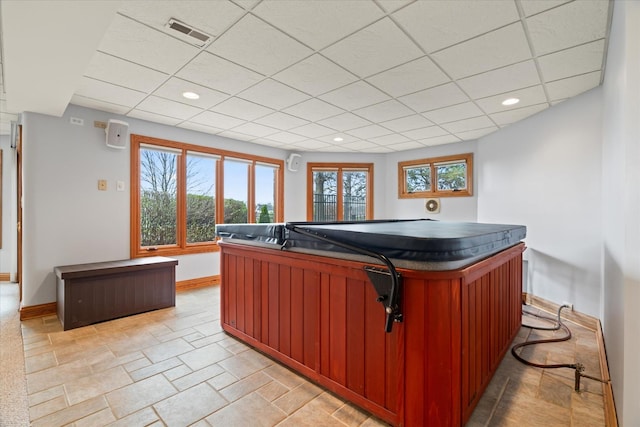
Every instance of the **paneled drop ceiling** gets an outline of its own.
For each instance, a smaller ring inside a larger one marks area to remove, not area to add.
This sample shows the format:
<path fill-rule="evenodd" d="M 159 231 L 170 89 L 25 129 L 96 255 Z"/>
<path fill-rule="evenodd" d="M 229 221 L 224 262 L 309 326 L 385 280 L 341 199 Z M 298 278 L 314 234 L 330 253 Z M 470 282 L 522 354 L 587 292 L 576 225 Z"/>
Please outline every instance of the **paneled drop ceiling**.
<path fill-rule="evenodd" d="M 122 1 L 66 102 L 127 116 L 289 150 L 308 151 L 386 153 L 480 138 L 599 85 L 603 78 L 611 3 L 607 0 L 448 0 L 332 0 L 138 1 Z M 204 46 L 166 26 L 172 18 L 212 37 Z M 8 90 L 2 101 L 2 114 L 11 113 L 12 96 L 20 97 Z M 507 98 L 518 98 L 521 102 L 507 107 L 500 103 Z M 181 95 L 188 91 L 199 94 L 199 99 L 189 100 Z M 63 27 L 52 31 L 72 31 Z"/>

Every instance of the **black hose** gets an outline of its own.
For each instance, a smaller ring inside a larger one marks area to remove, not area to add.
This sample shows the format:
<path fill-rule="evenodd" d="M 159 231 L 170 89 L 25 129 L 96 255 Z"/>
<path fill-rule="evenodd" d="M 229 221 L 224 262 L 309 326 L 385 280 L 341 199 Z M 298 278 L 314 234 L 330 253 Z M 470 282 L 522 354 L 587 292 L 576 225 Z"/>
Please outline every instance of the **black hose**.
<path fill-rule="evenodd" d="M 521 348 L 531 345 L 568 341 L 572 336 L 570 329 L 561 321 L 561 312 L 563 308 L 569 308 L 569 305 L 563 305 L 558 309 L 557 316 L 556 325 L 552 327 L 538 327 L 530 325 L 522 324 L 522 326 L 531 329 L 553 331 L 561 329 L 565 332 L 565 336 L 555 338 L 527 341 L 516 344 L 511 348 L 511 353 L 517 360 L 526 365 L 544 369 L 567 368 L 575 370 L 575 374 L 574 391 L 580 391 L 580 378 L 584 377 L 604 383 L 609 382 L 598 378 L 584 374 L 585 367 L 580 363 L 546 364 L 541 364 L 527 360 L 520 356 L 516 351 Z M 525 313 L 527 314 L 547 320 L 553 321 L 553 319 L 535 314 L 531 313 Z"/>

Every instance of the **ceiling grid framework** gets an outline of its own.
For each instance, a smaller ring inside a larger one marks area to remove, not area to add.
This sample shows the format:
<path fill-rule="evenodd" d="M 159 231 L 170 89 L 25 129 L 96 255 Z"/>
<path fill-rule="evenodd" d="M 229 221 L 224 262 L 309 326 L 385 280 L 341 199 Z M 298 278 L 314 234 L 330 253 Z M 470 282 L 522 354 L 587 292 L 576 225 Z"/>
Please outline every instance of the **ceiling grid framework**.
<path fill-rule="evenodd" d="M 72 104 L 288 150 L 305 151 L 386 153 L 479 138 L 599 85 L 603 77 L 611 4 L 610 0 L 481 0 L 471 1 L 349 0 L 175 1 L 129 0 L 121 4 L 71 98 Z M 165 25 L 171 17 L 211 36 L 211 42 L 199 48 L 174 35 Z M 515 106 L 502 106 L 501 101 L 512 96 L 521 99 Z M 189 90 L 200 95 L 200 99 L 186 99 L 181 94 Z"/>

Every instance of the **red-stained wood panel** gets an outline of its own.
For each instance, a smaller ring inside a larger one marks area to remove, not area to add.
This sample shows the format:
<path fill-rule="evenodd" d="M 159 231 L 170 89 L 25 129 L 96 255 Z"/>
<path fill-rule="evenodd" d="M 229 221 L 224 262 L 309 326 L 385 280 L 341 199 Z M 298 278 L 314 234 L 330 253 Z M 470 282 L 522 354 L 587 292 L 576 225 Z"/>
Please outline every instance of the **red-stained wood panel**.
<path fill-rule="evenodd" d="M 330 364 L 331 356 L 330 352 L 331 348 L 331 336 L 330 291 L 330 273 L 322 272 L 320 276 L 320 312 L 319 316 L 320 342 L 319 344 L 320 348 L 319 352 L 320 362 L 320 374 L 328 378 L 331 378 L 331 366 Z"/>
<path fill-rule="evenodd" d="M 346 312 L 347 308 L 346 299 L 346 278 L 340 276 L 330 277 L 329 295 L 329 378 L 346 387 L 346 371 L 347 367 L 346 358 Z"/>
<path fill-rule="evenodd" d="M 254 277 L 253 260 L 246 257 L 245 262 L 248 268 L 245 268 L 244 293 L 244 299 L 243 303 L 245 307 L 244 319 L 245 321 L 245 326 L 244 330 L 247 335 L 255 336 L 254 327 L 255 300 L 254 293 Z"/>
<path fill-rule="evenodd" d="M 291 356 L 291 325 L 292 321 L 291 314 L 291 270 L 289 266 L 280 264 L 279 267 L 279 275 L 278 279 L 279 291 L 278 289 L 279 311 L 278 327 L 279 333 L 279 351 L 287 356 Z"/>
<path fill-rule="evenodd" d="M 268 268 L 268 319 L 268 345 L 279 351 L 279 321 L 280 317 L 279 290 L 279 265 L 274 263 L 269 263 Z"/>
<path fill-rule="evenodd" d="M 365 295 L 364 288 L 365 284 L 362 280 L 347 279 L 346 294 L 347 307 L 346 314 L 346 327 L 347 331 L 346 340 L 346 359 L 347 364 L 346 373 L 347 373 L 346 386 L 357 393 L 363 395 L 365 394 L 365 371 L 364 367 L 365 355 L 365 303 L 364 299 Z"/>
<path fill-rule="evenodd" d="M 233 256 L 229 260 L 228 276 L 229 276 L 228 284 L 229 284 L 227 291 L 228 291 L 227 308 L 228 323 L 235 327 L 237 323 L 236 309 L 237 299 L 237 288 L 238 284 L 236 262 L 237 264 L 237 257 Z"/>
<path fill-rule="evenodd" d="M 261 296 L 260 300 L 261 304 L 261 318 L 260 322 L 261 328 L 261 342 L 265 343 L 269 343 L 269 318 L 272 308 L 269 303 L 269 270 L 270 262 L 263 261 L 260 265 L 261 287 Z"/>
<path fill-rule="evenodd" d="M 252 337 L 260 341 L 262 339 L 261 330 L 262 306 L 262 292 L 261 269 L 261 262 L 254 259 L 252 272 L 253 302 L 253 330 Z"/>
<path fill-rule="evenodd" d="M 236 262 L 236 271 L 237 279 L 235 288 L 236 290 L 236 296 L 235 296 L 237 303 L 235 304 L 236 316 L 236 327 L 243 332 L 246 331 L 245 326 L 245 288 L 246 284 L 245 277 L 245 257 L 237 257 Z"/>
<path fill-rule="evenodd" d="M 304 290 L 303 275 L 304 271 L 300 268 L 292 268 L 291 273 L 291 316 L 292 320 L 291 325 L 291 357 L 300 363 L 304 363 L 304 345 L 305 341 L 304 332 L 304 317 L 303 313 L 304 307 Z"/>
<path fill-rule="evenodd" d="M 310 269 L 305 269 L 303 276 L 304 285 L 303 294 L 303 317 L 302 321 L 303 325 L 304 344 L 303 348 L 304 356 L 304 364 L 315 370 L 319 369 L 317 365 L 319 333 L 319 308 L 320 304 L 319 295 L 319 273 Z"/>
<path fill-rule="evenodd" d="M 388 374 L 386 370 L 387 362 L 397 366 L 398 360 L 387 360 L 387 349 L 386 334 L 380 332 L 384 328 L 385 318 L 385 314 L 383 305 L 376 301 L 377 293 L 373 287 L 364 285 L 364 317 L 366 321 L 364 325 L 364 358 L 363 356 L 365 385 L 364 395 L 370 400 L 382 406 L 387 407 L 385 398 L 386 382 Z M 378 355 L 377 357 L 366 357 L 373 354 Z M 393 383 L 388 386 L 393 389 Z M 400 325 L 393 325 L 396 329 Z"/>
<path fill-rule="evenodd" d="M 429 420 L 425 416 L 425 405 L 430 405 L 425 392 L 428 372 L 424 370 L 426 345 L 425 340 L 416 337 L 424 337 L 428 333 L 426 326 L 427 289 L 422 280 L 412 279 L 403 279 L 404 296 L 411 295 L 411 298 L 403 298 L 405 345 L 405 385 L 404 394 L 406 398 L 404 419 L 412 425 L 421 426 L 427 426 Z M 409 396 L 422 396 L 425 402 L 422 402 Z"/>

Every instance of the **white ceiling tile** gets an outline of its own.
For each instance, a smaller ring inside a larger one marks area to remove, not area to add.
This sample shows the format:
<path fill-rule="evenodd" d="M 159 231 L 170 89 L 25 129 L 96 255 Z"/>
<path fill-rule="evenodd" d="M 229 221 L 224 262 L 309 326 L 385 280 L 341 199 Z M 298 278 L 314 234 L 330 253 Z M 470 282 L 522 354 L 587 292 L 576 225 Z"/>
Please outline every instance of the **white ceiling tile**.
<path fill-rule="evenodd" d="M 402 135 L 398 134 L 392 134 L 383 136 L 379 137 L 371 138 L 369 140 L 377 144 L 384 145 L 391 145 L 410 141 L 410 139 Z"/>
<path fill-rule="evenodd" d="M 227 138 L 234 139 L 239 141 L 243 141 L 247 142 L 252 140 L 256 138 L 255 137 L 250 135 L 243 134 L 239 132 L 235 132 L 231 130 L 227 130 L 216 134 L 220 136 Z"/>
<path fill-rule="evenodd" d="M 344 113 L 339 115 L 322 120 L 317 123 L 331 128 L 340 131 L 346 131 L 348 130 L 366 126 L 372 124 L 366 120 L 351 113 Z"/>
<path fill-rule="evenodd" d="M 211 134 L 216 134 L 223 131 L 223 129 L 221 129 L 197 123 L 190 122 L 186 121 L 188 122 L 183 122 L 176 126 L 183 128 L 201 132 Z"/>
<path fill-rule="evenodd" d="M 515 90 L 537 85 L 541 83 L 534 62 L 530 60 L 485 73 L 457 81 L 461 88 L 473 98 L 481 98 L 508 92 Z"/>
<path fill-rule="evenodd" d="M 275 141 L 264 138 L 257 138 L 252 141 L 253 143 L 274 147 L 280 147 L 284 144 L 281 142 Z"/>
<path fill-rule="evenodd" d="M 547 55 L 538 58 L 538 62 L 540 66 L 544 80 L 547 82 L 563 78 L 594 71 L 601 69 L 603 64 L 603 55 L 605 47 L 604 39 Z"/>
<path fill-rule="evenodd" d="M 207 47 L 208 51 L 255 71 L 267 75 L 277 72 L 311 54 L 313 51 L 265 22 L 251 15 L 247 14 L 236 24 Z"/>
<path fill-rule="evenodd" d="M 432 55 L 433 59 L 454 79 L 458 79 L 508 65 L 531 58 L 531 53 L 521 22 L 516 23 L 438 52 Z"/>
<path fill-rule="evenodd" d="M 263 79 L 263 76 L 252 71 L 221 58 L 206 52 L 202 52 L 177 73 L 176 76 L 195 83 L 230 94 L 234 94 L 247 88 Z"/>
<path fill-rule="evenodd" d="M 308 138 L 316 138 L 335 133 L 335 131 L 326 127 L 314 123 L 309 124 L 305 125 L 291 129 L 290 132 L 304 136 Z"/>
<path fill-rule="evenodd" d="M 332 144 L 312 139 L 308 139 L 310 140 L 307 140 L 295 143 L 293 145 L 301 149 L 314 150 L 331 147 L 333 146 Z"/>
<path fill-rule="evenodd" d="M 494 132 L 500 128 L 494 126 L 488 128 L 469 131 L 457 133 L 455 135 L 464 141 L 476 139 L 487 135 Z"/>
<path fill-rule="evenodd" d="M 364 81 L 359 81 L 349 85 L 320 96 L 318 97 L 330 103 L 350 111 L 359 108 L 381 102 L 390 98 L 382 92 Z"/>
<path fill-rule="evenodd" d="M 316 121 L 324 119 L 328 117 L 335 116 L 344 113 L 344 110 L 343 110 L 316 98 L 313 98 L 285 109 L 284 112 L 311 121 Z"/>
<path fill-rule="evenodd" d="M 343 86 L 358 80 L 357 77 L 320 55 L 316 54 L 297 63 L 273 76 L 273 78 L 288 85 L 311 95 L 316 96 Z"/>
<path fill-rule="evenodd" d="M 399 143 L 401 144 L 396 144 L 389 146 L 390 149 L 394 151 L 404 151 L 413 149 L 422 148 L 425 146 L 419 142 L 415 141 L 409 141 L 411 142 Z"/>
<path fill-rule="evenodd" d="M 411 60 L 423 55 L 422 51 L 387 17 L 369 26 L 323 50 L 323 54 L 360 77 L 366 77 Z"/>
<path fill-rule="evenodd" d="M 227 94 L 184 80 L 173 77 L 153 92 L 154 95 L 202 108 L 209 108 L 228 98 Z M 182 96 L 183 93 L 188 91 L 196 93 L 200 96 L 198 99 L 188 99 Z"/>
<path fill-rule="evenodd" d="M 455 122 L 443 124 L 440 126 L 452 133 L 456 133 L 474 130 L 484 128 L 490 127 L 495 125 L 488 117 L 483 115 L 483 116 L 468 119 L 460 120 Z"/>
<path fill-rule="evenodd" d="M 528 28 L 536 55 L 542 55 L 605 37 L 607 25 L 609 1 L 605 0 L 593 0 L 589 1 L 574 1 L 526 19 Z"/>
<path fill-rule="evenodd" d="M 422 116 L 418 114 L 413 114 L 415 115 L 399 118 L 401 119 L 389 120 L 389 121 L 380 123 L 380 125 L 392 130 L 396 132 L 404 132 L 410 130 L 433 126 L 433 123 Z"/>
<path fill-rule="evenodd" d="M 438 124 L 451 122 L 464 119 L 480 116 L 485 113 L 472 102 L 468 102 L 424 113 L 424 116 L 430 120 Z"/>
<path fill-rule="evenodd" d="M 196 55 L 199 50 L 195 47 L 174 38 L 162 32 L 153 29 L 120 15 L 116 15 L 109 29 L 105 34 L 98 50 L 165 73 L 174 73 Z"/>
<path fill-rule="evenodd" d="M 387 129 L 382 127 L 378 125 L 373 124 L 373 125 L 366 126 L 361 128 L 353 129 L 347 132 L 349 134 L 355 136 L 359 138 L 366 139 L 391 134 L 392 132 Z"/>
<path fill-rule="evenodd" d="M 83 77 L 78 88 L 75 93 L 84 97 L 91 98 L 113 104 L 133 107 L 146 97 L 145 93 L 129 89 L 86 77 Z"/>
<path fill-rule="evenodd" d="M 287 132 L 280 132 L 269 136 L 267 139 L 271 140 L 285 144 L 291 144 L 297 142 L 304 141 L 307 137 Z"/>
<path fill-rule="evenodd" d="M 602 72 L 598 71 L 582 75 L 555 81 L 546 84 L 550 99 L 553 101 L 571 97 L 600 85 L 601 73 Z"/>
<path fill-rule="evenodd" d="M 445 135 L 437 137 L 424 139 L 420 140 L 421 143 L 428 146 L 432 146 L 451 143 L 460 142 L 459 138 L 453 135 Z"/>
<path fill-rule="evenodd" d="M 372 147 L 361 150 L 362 152 L 367 153 L 389 153 L 394 151 L 394 150 L 388 147 L 384 146 L 375 146 L 377 147 Z"/>
<path fill-rule="evenodd" d="M 132 107 L 124 106 L 100 100 L 85 97 L 78 94 L 74 94 L 69 103 L 84 107 L 85 107 L 116 114 L 124 114 L 129 111 Z"/>
<path fill-rule="evenodd" d="M 135 109 L 170 117 L 185 120 L 203 111 L 203 109 L 184 104 L 163 98 L 153 96 L 149 96 L 137 105 Z"/>
<path fill-rule="evenodd" d="M 238 98 L 231 98 L 210 109 L 212 111 L 246 120 L 252 120 L 274 112 L 272 109 Z"/>
<path fill-rule="evenodd" d="M 541 12 L 557 6 L 561 4 L 565 3 L 572 0 L 520 0 L 521 5 L 526 17 L 527 16 L 530 16 Z"/>
<path fill-rule="evenodd" d="M 560 99 L 558 100 L 552 101 L 551 104 L 552 106 L 556 105 L 565 101 L 567 99 Z"/>
<path fill-rule="evenodd" d="M 281 83 L 271 79 L 267 79 L 242 92 L 237 96 L 274 109 L 279 110 L 298 103 L 310 98 L 309 96 L 295 89 L 289 87 Z"/>
<path fill-rule="evenodd" d="M 391 120 L 402 117 L 405 117 L 413 114 L 413 111 L 396 100 L 390 100 L 384 102 L 353 111 L 353 113 L 373 122 L 378 122 Z"/>
<path fill-rule="evenodd" d="M 369 149 L 379 147 L 378 145 L 368 141 L 358 141 L 350 143 L 341 145 L 342 147 L 351 149 L 352 150 L 360 151 Z"/>
<path fill-rule="evenodd" d="M 499 95 L 476 100 L 476 103 L 487 113 L 493 113 L 511 110 L 516 108 L 543 103 L 547 101 L 542 85 L 539 85 L 506 93 Z M 502 101 L 509 98 L 516 98 L 520 100 L 519 104 L 503 106 Z"/>
<path fill-rule="evenodd" d="M 246 123 L 232 129 L 233 132 L 237 132 L 255 137 L 265 137 L 279 132 L 279 130 L 274 128 L 254 123 Z"/>
<path fill-rule="evenodd" d="M 469 99 L 453 82 L 440 86 L 428 89 L 398 98 L 401 102 L 418 112 L 424 112 L 464 102 L 469 101 Z"/>
<path fill-rule="evenodd" d="M 383 126 L 396 132 L 402 132 L 431 126 L 434 124 L 429 120 L 428 120 L 422 115 L 415 114 L 410 116 L 405 117 L 380 123 Z"/>
<path fill-rule="evenodd" d="M 292 0 L 280 0 L 276 1 L 261 2 L 252 12 L 314 49 L 319 50 L 369 24 L 382 17 L 385 13 L 372 2 L 358 1 L 347 1 L 305 0 L 304 2 Z"/>
<path fill-rule="evenodd" d="M 333 146 L 329 146 L 315 150 L 315 151 L 322 152 L 330 152 L 334 153 L 345 152 L 352 152 L 352 150 L 336 145 L 331 145 Z"/>
<path fill-rule="evenodd" d="M 280 112 L 276 112 L 256 120 L 254 121 L 257 123 L 277 128 L 282 130 L 286 130 L 303 125 L 309 123 L 307 120 L 304 120 L 294 116 Z"/>
<path fill-rule="evenodd" d="M 418 1 L 397 12 L 393 15 L 397 22 L 411 33 L 415 40 L 428 52 L 433 52 L 495 29 L 516 21 L 520 18 L 514 1 L 495 0 L 497 1 Z"/>
<path fill-rule="evenodd" d="M 418 59 L 383 72 L 374 76 L 367 78 L 367 81 L 383 91 L 395 97 L 404 95 L 438 85 L 450 81 L 449 77 L 441 71 L 433 61 L 427 57 L 423 57 Z"/>
<path fill-rule="evenodd" d="M 85 72 L 85 76 L 121 86 L 144 92 L 149 93 L 155 89 L 167 79 L 169 75 L 116 57 L 96 51 Z"/>
<path fill-rule="evenodd" d="M 240 125 L 244 123 L 244 121 L 239 119 L 217 113 L 210 111 L 205 111 L 190 119 L 189 121 L 199 124 L 226 130 Z"/>
<path fill-rule="evenodd" d="M 549 107 L 549 104 L 545 103 L 544 104 L 534 105 L 508 111 L 499 112 L 491 115 L 490 116 L 494 121 L 497 124 L 501 126 L 515 122 L 523 119 L 539 112 Z"/>
<path fill-rule="evenodd" d="M 404 132 L 401 134 L 413 140 L 418 140 L 440 136 L 449 134 L 447 131 L 438 126 L 432 126 L 430 127 L 422 128 Z"/>
<path fill-rule="evenodd" d="M 163 124 L 174 126 L 181 122 L 183 120 L 175 118 L 149 112 L 134 109 L 127 113 L 127 116 L 130 117 Z"/>
<path fill-rule="evenodd" d="M 217 36 L 239 18 L 244 12 L 240 7 L 227 0 L 217 0 L 213 2 L 204 2 L 200 0 L 161 1 L 151 0 L 137 0 L 133 1 L 123 1 L 118 13 L 132 17 L 139 21 L 171 34 L 170 30 L 165 30 L 165 26 L 171 17 L 213 36 Z"/>
<path fill-rule="evenodd" d="M 413 2 L 415 0 L 378 0 L 377 3 L 388 13 L 390 13 L 396 11 L 396 10 Z"/>
<path fill-rule="evenodd" d="M 245 9 L 250 10 L 258 3 L 262 0 L 234 0 L 232 1 Z"/>

